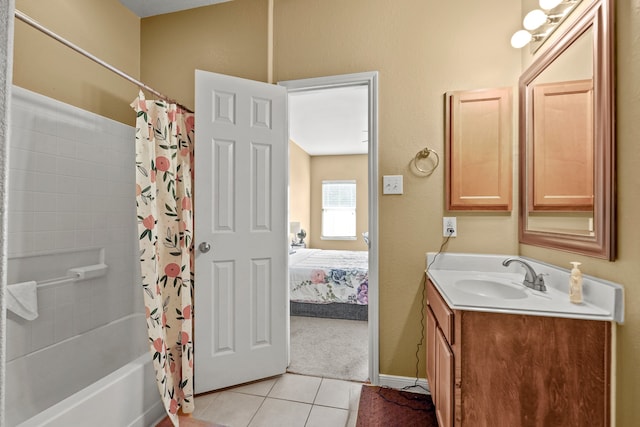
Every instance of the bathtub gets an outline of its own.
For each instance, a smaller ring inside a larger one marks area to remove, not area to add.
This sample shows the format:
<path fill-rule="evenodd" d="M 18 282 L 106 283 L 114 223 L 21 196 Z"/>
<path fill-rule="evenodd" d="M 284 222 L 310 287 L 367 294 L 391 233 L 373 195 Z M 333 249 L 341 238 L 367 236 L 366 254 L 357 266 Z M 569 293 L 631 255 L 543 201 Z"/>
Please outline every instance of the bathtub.
<path fill-rule="evenodd" d="M 8 426 L 29 427 L 41 426 L 54 427 L 85 425 L 111 427 L 148 427 L 163 416 L 164 412 L 157 387 L 147 343 L 145 318 L 143 314 L 134 314 L 123 318 L 7 363 L 6 400 L 6 419 Z"/>

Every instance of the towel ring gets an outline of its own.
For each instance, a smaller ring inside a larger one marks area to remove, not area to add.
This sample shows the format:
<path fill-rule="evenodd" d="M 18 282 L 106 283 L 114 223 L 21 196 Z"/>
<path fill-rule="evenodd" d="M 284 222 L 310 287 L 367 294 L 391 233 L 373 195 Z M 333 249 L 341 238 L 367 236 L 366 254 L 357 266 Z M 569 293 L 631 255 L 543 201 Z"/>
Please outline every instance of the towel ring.
<path fill-rule="evenodd" d="M 417 153 L 414 158 L 413 163 L 415 168 L 420 172 L 424 174 L 428 175 L 432 174 L 434 170 L 438 167 L 440 159 L 438 153 L 434 150 L 427 147 Z M 418 164 L 419 160 L 428 158 L 432 153 L 435 157 L 435 163 L 431 169 L 425 169 L 421 168 Z"/>

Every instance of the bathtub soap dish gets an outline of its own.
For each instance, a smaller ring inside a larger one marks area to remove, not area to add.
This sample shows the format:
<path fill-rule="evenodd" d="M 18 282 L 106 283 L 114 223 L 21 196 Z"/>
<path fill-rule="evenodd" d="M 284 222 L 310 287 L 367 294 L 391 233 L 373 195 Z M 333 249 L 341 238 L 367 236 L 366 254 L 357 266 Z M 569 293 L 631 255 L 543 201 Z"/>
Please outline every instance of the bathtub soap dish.
<path fill-rule="evenodd" d="M 100 263 L 102 264 L 98 264 L 80 267 L 74 268 L 68 270 L 68 274 L 77 280 L 84 280 L 91 279 L 103 276 L 106 274 L 108 267 L 106 264 Z"/>

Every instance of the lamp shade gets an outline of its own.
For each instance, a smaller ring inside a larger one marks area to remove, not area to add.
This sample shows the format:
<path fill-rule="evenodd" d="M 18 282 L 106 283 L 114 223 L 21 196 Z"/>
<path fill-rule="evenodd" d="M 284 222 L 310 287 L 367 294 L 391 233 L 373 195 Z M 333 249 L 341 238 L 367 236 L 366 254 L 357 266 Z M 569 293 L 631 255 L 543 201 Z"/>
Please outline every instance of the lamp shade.
<path fill-rule="evenodd" d="M 513 34 L 513 35 L 511 39 L 511 43 L 512 47 L 517 48 L 521 48 L 528 44 L 531 41 L 532 37 L 531 33 L 525 30 L 520 30 Z"/>
<path fill-rule="evenodd" d="M 300 222 L 290 222 L 290 233 L 292 234 L 296 234 L 296 235 L 300 232 L 301 228 L 301 226 Z"/>
<path fill-rule="evenodd" d="M 560 4 L 564 0 L 539 0 L 539 7 L 545 10 L 550 10 L 554 8 Z"/>
<path fill-rule="evenodd" d="M 536 9 L 531 11 L 524 17 L 523 24 L 524 28 L 528 30 L 534 30 L 538 28 L 544 24 L 547 20 L 547 16 L 543 10 Z"/>

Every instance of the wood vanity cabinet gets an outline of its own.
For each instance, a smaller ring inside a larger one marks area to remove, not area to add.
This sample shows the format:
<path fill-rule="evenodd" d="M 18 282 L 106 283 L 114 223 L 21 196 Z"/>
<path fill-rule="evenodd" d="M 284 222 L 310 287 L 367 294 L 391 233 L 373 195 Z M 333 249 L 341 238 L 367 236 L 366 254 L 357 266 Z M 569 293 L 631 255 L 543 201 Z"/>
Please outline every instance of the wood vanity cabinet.
<path fill-rule="evenodd" d="M 451 310 L 429 279 L 427 285 L 427 377 L 435 407 L 439 426 L 499 427 L 610 426 L 610 322 L 601 321 L 457 310 Z"/>

